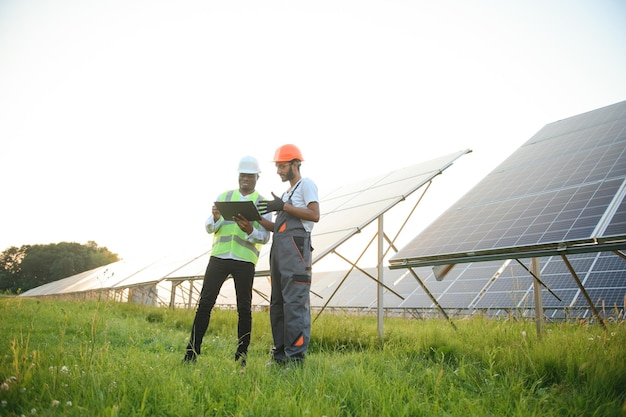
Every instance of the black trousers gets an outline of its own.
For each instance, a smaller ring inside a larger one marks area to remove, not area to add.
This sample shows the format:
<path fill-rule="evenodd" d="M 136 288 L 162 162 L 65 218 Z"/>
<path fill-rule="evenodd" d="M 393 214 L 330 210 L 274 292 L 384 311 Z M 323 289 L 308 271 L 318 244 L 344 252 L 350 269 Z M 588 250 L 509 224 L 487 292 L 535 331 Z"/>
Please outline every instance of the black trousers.
<path fill-rule="evenodd" d="M 253 283 L 255 271 L 255 265 L 250 262 L 216 258 L 211 256 L 205 274 L 199 302 L 191 331 L 191 335 L 187 349 L 199 354 L 203 338 L 209 326 L 211 312 L 224 282 L 231 274 L 234 280 L 236 294 L 238 318 L 238 343 L 236 353 L 236 358 L 246 354 L 250 343 L 252 320 L 251 308 Z"/>

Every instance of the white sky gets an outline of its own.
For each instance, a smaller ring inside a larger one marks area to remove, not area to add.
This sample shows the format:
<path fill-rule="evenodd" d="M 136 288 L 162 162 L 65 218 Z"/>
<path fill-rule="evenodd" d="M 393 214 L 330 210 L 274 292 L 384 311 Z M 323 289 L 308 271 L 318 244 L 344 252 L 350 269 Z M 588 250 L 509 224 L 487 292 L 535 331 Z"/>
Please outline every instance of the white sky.
<path fill-rule="evenodd" d="M 264 168 L 257 189 L 265 194 L 284 191 L 271 161 L 275 148 L 285 143 L 296 143 L 304 153 L 303 175 L 315 179 L 322 197 L 336 186 L 468 148 L 473 150 L 433 183 L 429 212 L 420 218 L 424 227 L 546 124 L 626 99 L 626 4 L 623 0 L 483 1 L 335 0 L 309 1 L 107 0 L 0 0 L 0 176 L 4 188 L 0 211 L 0 250 L 25 244 L 94 241 L 125 258 L 161 253 L 211 242 L 203 227 L 216 194 L 237 186 L 236 164 L 242 155 L 255 155 Z"/>

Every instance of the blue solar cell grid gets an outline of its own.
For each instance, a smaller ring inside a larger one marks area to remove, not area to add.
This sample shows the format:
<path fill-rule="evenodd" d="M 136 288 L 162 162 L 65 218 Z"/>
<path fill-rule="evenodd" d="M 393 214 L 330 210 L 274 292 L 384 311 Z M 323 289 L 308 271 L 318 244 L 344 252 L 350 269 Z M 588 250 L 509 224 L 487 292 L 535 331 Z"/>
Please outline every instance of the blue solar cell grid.
<path fill-rule="evenodd" d="M 497 259 L 507 259 L 511 254 L 524 255 L 538 249 L 556 251 L 563 245 L 573 246 L 588 243 L 590 251 L 597 250 L 596 238 L 618 237 L 626 243 L 626 204 L 623 200 L 626 186 L 626 101 L 614 105 L 550 124 L 536 134 L 434 222 L 389 260 L 392 267 L 426 265 L 461 259 L 466 263 L 477 254 L 488 254 Z M 604 222 L 609 225 L 603 230 L 597 228 Z"/>

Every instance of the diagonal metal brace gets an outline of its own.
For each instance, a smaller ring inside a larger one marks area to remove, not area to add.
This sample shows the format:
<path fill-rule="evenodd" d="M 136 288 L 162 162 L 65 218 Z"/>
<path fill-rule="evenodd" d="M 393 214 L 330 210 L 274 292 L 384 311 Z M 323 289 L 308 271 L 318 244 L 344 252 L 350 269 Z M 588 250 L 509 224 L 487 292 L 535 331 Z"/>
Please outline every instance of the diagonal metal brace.
<path fill-rule="evenodd" d="M 561 255 L 564 262 L 585 298 L 590 306 L 594 314 L 606 332 L 608 330 L 605 323 L 587 292 L 579 278 L 569 261 L 565 255 Z"/>
<path fill-rule="evenodd" d="M 449 317 L 445 311 L 441 306 L 436 299 L 416 273 L 412 268 L 407 268 L 413 276 L 418 282 L 424 291 L 428 296 L 431 300 L 437 307 L 440 312 L 452 326 L 456 332 L 457 328 L 453 321 Z"/>
<path fill-rule="evenodd" d="M 541 285 L 560 302 L 562 301 L 560 297 L 559 297 L 542 281 L 529 269 L 518 259 L 515 259 L 523 268 L 537 280 L 537 282 Z"/>

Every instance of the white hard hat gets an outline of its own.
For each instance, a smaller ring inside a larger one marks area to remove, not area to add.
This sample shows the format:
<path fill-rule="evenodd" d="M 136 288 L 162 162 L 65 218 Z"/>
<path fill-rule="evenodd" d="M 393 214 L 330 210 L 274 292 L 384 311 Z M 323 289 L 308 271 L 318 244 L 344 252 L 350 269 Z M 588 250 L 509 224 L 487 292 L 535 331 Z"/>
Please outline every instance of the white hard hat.
<path fill-rule="evenodd" d="M 238 170 L 239 173 L 250 174 L 257 174 L 261 172 L 257 159 L 251 156 L 245 156 L 240 160 Z"/>

